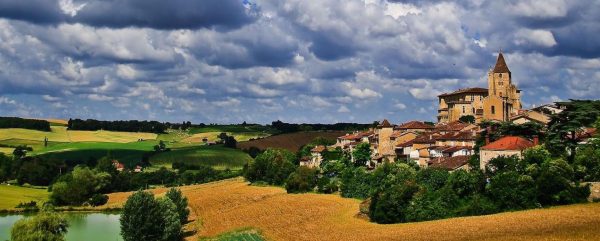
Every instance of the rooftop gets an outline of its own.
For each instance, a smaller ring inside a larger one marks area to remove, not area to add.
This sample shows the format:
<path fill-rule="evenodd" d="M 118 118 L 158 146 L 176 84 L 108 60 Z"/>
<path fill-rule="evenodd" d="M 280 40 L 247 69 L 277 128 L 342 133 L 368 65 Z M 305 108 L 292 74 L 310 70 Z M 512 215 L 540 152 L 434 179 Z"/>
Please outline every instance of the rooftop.
<path fill-rule="evenodd" d="M 501 138 L 482 147 L 480 148 L 483 150 L 523 150 L 534 146 L 534 143 L 522 137 L 514 136 L 506 136 Z"/>
<path fill-rule="evenodd" d="M 497 61 L 493 70 L 494 73 L 510 73 L 510 71 L 506 63 L 502 53 L 500 52 L 498 56 Z"/>
<path fill-rule="evenodd" d="M 488 89 L 486 88 L 481 88 L 475 87 L 477 88 L 472 88 L 460 89 L 456 91 L 449 93 L 445 93 L 438 96 L 438 97 L 442 97 L 455 95 L 469 93 L 477 93 L 486 94 L 488 93 Z"/>
<path fill-rule="evenodd" d="M 437 158 L 433 159 L 428 163 L 430 168 L 437 168 L 449 170 L 455 170 L 463 166 L 467 165 L 469 160 L 471 156 L 456 156 L 454 157 L 447 157 Z"/>
<path fill-rule="evenodd" d="M 436 127 L 423 123 L 425 122 L 415 121 L 409 121 L 411 122 L 404 123 L 397 127 L 397 129 L 433 129 Z"/>

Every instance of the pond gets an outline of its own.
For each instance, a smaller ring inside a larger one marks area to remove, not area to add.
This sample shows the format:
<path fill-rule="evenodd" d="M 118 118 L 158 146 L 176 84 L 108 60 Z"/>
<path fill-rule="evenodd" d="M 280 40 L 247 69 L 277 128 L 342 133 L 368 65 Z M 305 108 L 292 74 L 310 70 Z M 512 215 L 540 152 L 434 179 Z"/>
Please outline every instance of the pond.
<path fill-rule="evenodd" d="M 123 240 L 120 234 L 119 214 L 101 213 L 64 213 L 69 223 L 68 232 L 66 236 L 66 241 L 121 241 Z M 4 215 L 0 216 L 0 241 L 10 240 L 10 229 L 15 222 L 27 216 L 28 215 Z"/>

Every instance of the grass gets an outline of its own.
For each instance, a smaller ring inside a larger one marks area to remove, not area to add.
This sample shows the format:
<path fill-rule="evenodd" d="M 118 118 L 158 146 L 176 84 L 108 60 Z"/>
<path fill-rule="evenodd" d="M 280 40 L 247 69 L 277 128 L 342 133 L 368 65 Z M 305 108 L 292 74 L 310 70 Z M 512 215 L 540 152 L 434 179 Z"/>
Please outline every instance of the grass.
<path fill-rule="evenodd" d="M 202 227 L 197 228 L 197 237 L 211 237 L 245 227 L 250 227 L 260 230 L 263 237 L 268 240 L 445 240 L 600 240 L 600 203 L 581 204 L 473 217 L 465 217 L 425 222 L 385 225 L 376 224 L 357 217 L 360 200 L 342 198 L 336 195 L 310 194 L 287 194 L 284 189 L 276 187 L 261 187 L 251 186 L 240 178 L 206 184 L 180 187 L 184 194 L 188 197 L 193 216 L 202 220 Z M 130 193 L 115 193 L 110 195 L 108 207 L 113 206 L 117 207 L 123 204 Z M 152 189 L 156 194 L 162 194 L 168 189 Z"/>
<path fill-rule="evenodd" d="M 264 126 L 256 125 L 249 125 L 245 126 L 237 125 L 211 125 L 203 127 L 198 127 L 190 128 L 189 132 L 192 134 L 211 132 L 227 132 L 231 133 L 252 132 L 257 132 L 270 134 L 274 133 L 274 130 Z"/>
<path fill-rule="evenodd" d="M 51 158 L 65 160 L 75 160 L 84 161 L 91 158 L 98 159 L 108 155 L 109 154 L 114 158 L 119 160 L 127 165 L 131 166 L 140 161 L 144 153 L 153 150 L 153 146 L 157 144 L 157 141 L 141 141 L 143 142 L 121 143 L 97 142 L 85 142 L 65 143 L 55 144 L 44 149 L 40 150 L 35 150 L 30 154 L 47 158 Z"/>
<path fill-rule="evenodd" d="M 103 131 L 102 130 L 96 131 L 70 131 L 64 126 L 51 126 L 51 131 L 49 132 L 15 128 L 0 129 L 0 140 L 5 140 L 16 139 L 37 141 L 42 142 L 46 136 L 51 142 L 116 142 L 121 143 L 134 142 L 140 139 L 149 140 L 153 140 L 157 138 L 157 134 L 149 133 L 125 132 Z"/>
<path fill-rule="evenodd" d="M 25 187 L 4 185 L 0 185 L 0 210 L 11 210 L 16 208 L 14 207 L 20 203 L 34 201 L 41 207 L 44 202 L 48 200 L 49 192 L 45 189 L 38 189 Z"/>
<path fill-rule="evenodd" d="M 345 132 L 337 131 L 332 131 L 330 132 L 301 132 L 285 134 L 277 135 L 272 136 L 256 140 L 249 141 L 243 142 L 238 143 L 238 148 L 243 149 L 248 149 L 251 147 L 256 147 L 263 150 L 267 148 L 281 148 L 289 150 L 295 152 L 299 150 L 301 146 L 308 144 L 313 140 L 318 137 L 323 137 L 330 140 L 336 140 L 336 138 L 345 134 Z"/>
<path fill-rule="evenodd" d="M 205 238 L 207 237 L 202 237 L 198 240 L 203 241 L 264 241 L 265 239 L 261 236 L 259 231 L 254 229 L 248 228 L 244 229 L 242 229 L 221 234 L 215 237 Z"/>
<path fill-rule="evenodd" d="M 227 148 L 220 146 L 194 146 L 192 147 L 186 147 L 175 149 L 169 152 L 166 152 L 155 155 L 150 158 L 150 162 L 155 166 L 164 166 L 170 168 L 172 163 L 180 161 L 190 164 L 203 165 L 211 166 L 216 169 L 222 170 L 228 168 L 232 170 L 237 170 L 242 169 L 245 164 L 252 158 L 249 155 L 242 151 L 235 149 Z"/>

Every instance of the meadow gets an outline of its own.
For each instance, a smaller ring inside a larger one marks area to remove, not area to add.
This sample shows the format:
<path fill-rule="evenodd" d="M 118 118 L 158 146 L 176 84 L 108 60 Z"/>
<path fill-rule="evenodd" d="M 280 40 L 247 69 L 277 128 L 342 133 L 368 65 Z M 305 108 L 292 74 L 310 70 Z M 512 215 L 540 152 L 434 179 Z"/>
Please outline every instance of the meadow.
<path fill-rule="evenodd" d="M 33 201 L 36 201 L 39 207 L 48 199 L 49 193 L 46 189 L 41 189 L 8 185 L 1 184 L 0 187 L 0 210 L 10 210 L 14 209 L 17 204 Z"/>
<path fill-rule="evenodd" d="M 504 213 L 482 216 L 455 218 L 426 222 L 383 225 L 370 222 L 357 216 L 360 200 L 342 198 L 337 195 L 313 194 L 287 194 L 284 189 L 277 187 L 263 187 L 251 186 L 241 178 L 237 178 L 206 184 L 180 187 L 189 200 L 193 218 L 202 223 L 194 237 L 189 237 L 188 240 L 196 240 L 200 238 L 211 237 L 243 228 L 257 228 L 267 240 L 600 240 L 600 203 L 582 204 Z M 115 193 L 110 195 L 109 202 L 105 207 L 120 207 L 131 193 Z M 155 189 L 151 191 L 161 196 L 167 189 Z"/>
<path fill-rule="evenodd" d="M 218 170 L 230 169 L 233 170 L 240 170 L 247 162 L 251 160 L 250 156 L 244 152 L 236 149 L 227 148 L 218 145 L 214 146 L 201 146 L 185 147 L 174 149 L 168 152 L 165 152 L 154 155 L 150 158 L 150 162 L 153 166 L 158 167 L 163 166 L 171 169 L 172 162 L 184 162 L 188 164 L 203 165 L 210 166 Z"/>

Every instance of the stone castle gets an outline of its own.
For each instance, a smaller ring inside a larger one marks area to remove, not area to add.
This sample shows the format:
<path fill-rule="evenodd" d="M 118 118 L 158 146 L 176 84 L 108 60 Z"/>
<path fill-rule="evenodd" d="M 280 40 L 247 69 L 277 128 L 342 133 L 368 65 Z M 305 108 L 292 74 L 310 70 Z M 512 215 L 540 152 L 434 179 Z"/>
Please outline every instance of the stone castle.
<path fill-rule="evenodd" d="M 495 67 L 488 72 L 488 88 L 473 88 L 461 89 L 451 93 L 446 93 L 439 95 L 439 106 L 437 119 L 439 123 L 447 123 L 457 121 L 463 116 L 473 115 L 477 123 L 481 122 L 482 120 L 509 121 L 512 116 L 518 115 L 521 108 L 520 91 L 512 82 L 512 78 L 511 73 L 505 61 L 503 54 L 500 51 Z"/>

